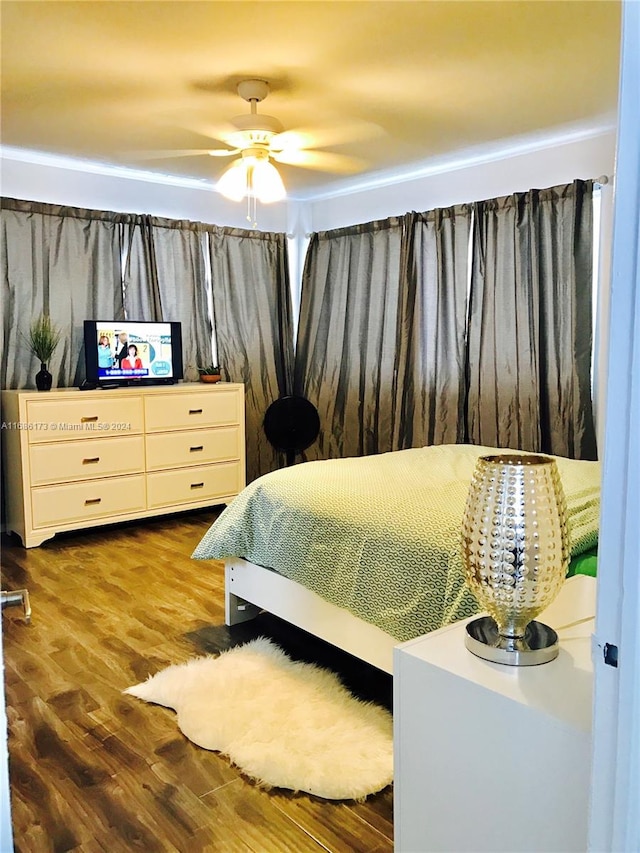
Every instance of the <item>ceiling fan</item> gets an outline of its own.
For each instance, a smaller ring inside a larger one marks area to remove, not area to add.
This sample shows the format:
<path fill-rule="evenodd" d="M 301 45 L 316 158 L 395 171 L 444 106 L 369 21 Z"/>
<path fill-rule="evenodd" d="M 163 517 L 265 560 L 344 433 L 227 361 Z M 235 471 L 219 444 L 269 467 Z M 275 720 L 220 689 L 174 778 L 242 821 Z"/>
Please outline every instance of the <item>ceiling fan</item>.
<path fill-rule="evenodd" d="M 286 131 L 278 118 L 258 112 L 257 105 L 266 98 L 270 91 L 268 82 L 260 79 L 247 79 L 237 84 L 238 95 L 250 104 L 250 113 L 231 118 L 226 129 L 210 135 L 229 147 L 206 149 L 185 149 L 139 153 L 146 158 L 157 158 L 208 155 L 216 157 L 240 156 L 224 172 L 217 184 L 218 191 L 233 200 L 239 201 L 246 197 L 266 203 L 283 199 L 286 193 L 282 179 L 272 161 L 293 166 L 343 174 L 353 174 L 362 170 L 364 163 L 359 159 L 335 152 L 314 150 L 310 147 L 314 142 L 321 145 L 344 140 L 350 136 L 348 129 L 339 134 L 329 134 L 324 142 L 322 130 L 317 133 L 307 131 Z"/>

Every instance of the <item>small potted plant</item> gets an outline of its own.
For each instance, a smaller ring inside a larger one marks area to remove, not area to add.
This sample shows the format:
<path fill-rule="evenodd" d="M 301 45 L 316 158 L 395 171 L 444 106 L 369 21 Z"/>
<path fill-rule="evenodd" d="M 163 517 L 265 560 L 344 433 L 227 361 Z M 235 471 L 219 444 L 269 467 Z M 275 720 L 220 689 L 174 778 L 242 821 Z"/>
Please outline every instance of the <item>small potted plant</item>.
<path fill-rule="evenodd" d="M 204 382 L 213 383 L 219 382 L 221 379 L 220 366 L 211 364 L 203 367 L 198 367 L 198 372 L 200 377 L 200 381 Z"/>
<path fill-rule="evenodd" d="M 41 362 L 40 371 L 35 375 L 36 386 L 39 391 L 47 391 L 51 389 L 53 376 L 46 368 L 60 340 L 61 332 L 52 322 L 48 315 L 42 314 L 33 321 L 30 327 L 27 341 L 32 352 Z"/>

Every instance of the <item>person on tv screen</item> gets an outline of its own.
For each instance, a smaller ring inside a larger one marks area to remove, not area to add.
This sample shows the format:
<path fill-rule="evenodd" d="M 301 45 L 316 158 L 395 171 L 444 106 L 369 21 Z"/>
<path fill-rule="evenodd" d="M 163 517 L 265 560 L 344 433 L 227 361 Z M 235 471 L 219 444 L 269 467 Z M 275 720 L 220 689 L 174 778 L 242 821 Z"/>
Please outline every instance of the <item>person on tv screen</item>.
<path fill-rule="evenodd" d="M 127 332 L 121 331 L 118 336 L 116 343 L 115 352 L 114 363 L 117 362 L 118 366 L 122 369 L 122 361 L 127 358 L 128 352 L 128 343 Z"/>
<path fill-rule="evenodd" d="M 127 357 L 122 359 L 121 364 L 122 369 L 126 370 L 141 369 L 142 367 L 142 362 L 137 353 L 137 348 L 135 344 L 130 344 L 128 348 L 128 353 Z"/>
<path fill-rule="evenodd" d="M 99 337 L 98 348 L 98 368 L 111 368 L 113 365 L 113 356 L 112 356 L 110 344 L 108 336 L 104 335 Z"/>

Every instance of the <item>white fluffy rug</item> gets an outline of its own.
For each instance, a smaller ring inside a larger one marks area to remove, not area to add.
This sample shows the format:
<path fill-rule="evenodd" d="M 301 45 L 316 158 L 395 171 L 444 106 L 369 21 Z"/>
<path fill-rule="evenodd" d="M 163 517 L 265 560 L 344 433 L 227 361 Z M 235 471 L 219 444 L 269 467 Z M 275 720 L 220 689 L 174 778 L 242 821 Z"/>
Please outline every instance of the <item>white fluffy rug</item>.
<path fill-rule="evenodd" d="M 393 780 L 392 715 L 384 708 L 355 699 L 332 672 L 307 663 L 294 662 L 278 647 L 263 637 L 247 644 L 222 653 L 219 657 L 202 657 L 182 665 L 171 666 L 140 684 L 123 691 L 146 701 L 176 709 L 179 729 L 196 745 L 226 754 L 243 772 L 263 785 L 304 791 L 328 799 L 360 799 L 383 788 Z"/>

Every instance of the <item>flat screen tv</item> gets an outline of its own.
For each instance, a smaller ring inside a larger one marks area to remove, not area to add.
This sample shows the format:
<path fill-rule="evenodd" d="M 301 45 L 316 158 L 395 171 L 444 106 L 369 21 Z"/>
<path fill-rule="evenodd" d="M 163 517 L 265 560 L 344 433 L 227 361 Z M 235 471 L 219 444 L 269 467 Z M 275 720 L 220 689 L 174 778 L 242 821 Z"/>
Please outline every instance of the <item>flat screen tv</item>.
<path fill-rule="evenodd" d="M 144 321 L 84 320 L 84 336 L 86 367 L 86 381 L 98 387 L 143 384 L 171 384 L 183 378 L 181 326 L 180 322 L 148 322 Z"/>

